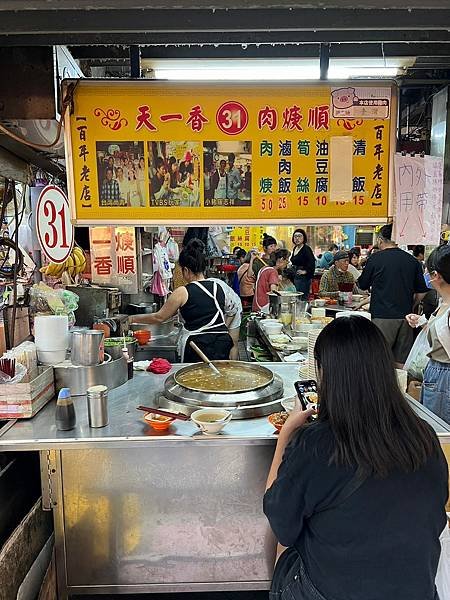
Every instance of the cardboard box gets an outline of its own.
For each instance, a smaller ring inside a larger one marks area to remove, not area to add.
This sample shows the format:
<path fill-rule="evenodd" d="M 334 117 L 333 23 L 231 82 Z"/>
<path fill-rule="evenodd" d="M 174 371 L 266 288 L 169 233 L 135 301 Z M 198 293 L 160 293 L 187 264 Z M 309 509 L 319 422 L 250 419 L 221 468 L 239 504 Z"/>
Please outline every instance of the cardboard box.
<path fill-rule="evenodd" d="M 411 381 L 408 386 L 408 390 L 407 391 L 409 395 L 413 398 L 418 401 L 420 401 L 422 383 L 418 381 Z"/>
<path fill-rule="evenodd" d="M 15 384 L 9 384 L 5 383 L 0 385 L 0 419 L 14 419 L 31 418 L 54 397 L 55 393 L 54 372 L 53 367 L 38 367 L 38 374 L 28 382 L 27 381 Z"/>

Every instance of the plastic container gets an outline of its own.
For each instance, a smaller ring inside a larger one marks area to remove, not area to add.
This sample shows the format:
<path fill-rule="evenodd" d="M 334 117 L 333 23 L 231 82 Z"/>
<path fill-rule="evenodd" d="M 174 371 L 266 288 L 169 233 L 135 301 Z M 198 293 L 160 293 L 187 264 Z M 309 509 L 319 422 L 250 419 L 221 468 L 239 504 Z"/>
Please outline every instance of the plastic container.
<path fill-rule="evenodd" d="M 133 336 L 135 337 L 140 345 L 144 345 L 148 343 L 150 341 L 151 337 L 151 332 L 148 330 L 141 329 L 143 330 L 138 330 L 133 332 Z"/>
<path fill-rule="evenodd" d="M 65 360 L 66 351 L 68 347 L 68 319 L 67 315 L 36 315 L 34 323 L 34 334 L 38 361 L 46 365 L 55 365 Z"/>
<path fill-rule="evenodd" d="M 38 350 L 37 355 L 39 362 L 44 365 L 55 365 L 59 364 L 65 360 L 66 356 L 66 350 L 58 350 L 48 351 Z"/>

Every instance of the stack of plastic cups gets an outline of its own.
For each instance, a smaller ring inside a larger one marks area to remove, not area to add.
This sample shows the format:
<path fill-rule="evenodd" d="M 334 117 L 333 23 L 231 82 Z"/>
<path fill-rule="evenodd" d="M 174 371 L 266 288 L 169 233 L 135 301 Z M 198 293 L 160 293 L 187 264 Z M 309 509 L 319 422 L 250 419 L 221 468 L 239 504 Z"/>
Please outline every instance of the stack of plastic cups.
<path fill-rule="evenodd" d="M 36 315 L 34 322 L 34 334 L 38 360 L 43 364 L 50 365 L 55 365 L 64 361 L 66 357 L 66 353 L 68 346 L 68 315 Z"/>

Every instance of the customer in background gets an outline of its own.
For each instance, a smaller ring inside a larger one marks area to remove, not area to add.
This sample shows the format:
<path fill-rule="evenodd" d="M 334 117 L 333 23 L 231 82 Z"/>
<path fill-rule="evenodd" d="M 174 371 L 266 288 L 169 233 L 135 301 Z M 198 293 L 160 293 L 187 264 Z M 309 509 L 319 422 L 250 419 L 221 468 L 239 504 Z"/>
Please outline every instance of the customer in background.
<path fill-rule="evenodd" d="M 429 362 L 425 370 L 421 394 L 421 402 L 450 425 L 450 246 L 441 246 L 433 251 L 427 261 L 427 268 L 430 274 L 430 283 L 440 296 L 441 302 L 438 308 L 429 319 L 427 324 L 428 330 L 428 341 L 430 345 Z M 409 314 L 406 318 L 411 327 L 417 327 L 421 322 L 421 317 L 416 314 Z"/>
<path fill-rule="evenodd" d="M 289 252 L 284 249 L 278 249 L 270 255 L 269 265 L 262 268 L 259 272 L 257 278 L 253 303 L 253 312 L 261 311 L 265 313 L 269 313 L 269 292 L 278 291 L 280 282 L 280 275 L 283 270 L 286 269 L 289 261 Z"/>
<path fill-rule="evenodd" d="M 423 245 L 415 245 L 412 252 L 414 257 L 418 260 L 420 264 L 424 267 L 425 253 L 425 246 Z"/>
<path fill-rule="evenodd" d="M 367 263 L 367 262 L 371 256 L 375 254 L 380 251 L 378 245 L 374 245 L 369 251 L 366 257 L 361 258 L 360 261 L 360 265 L 363 270 Z"/>
<path fill-rule="evenodd" d="M 351 249 L 349 252 L 349 263 L 357 269 L 359 268 L 359 264 L 360 254 Z"/>
<path fill-rule="evenodd" d="M 318 263 L 318 267 L 322 269 L 327 269 L 332 266 L 334 259 L 334 255 L 340 250 L 336 244 L 331 244 L 326 252 L 320 258 Z"/>
<path fill-rule="evenodd" d="M 381 251 L 370 257 L 364 270 L 358 281 L 358 287 L 362 290 L 371 290 L 371 298 L 370 309 L 372 320 L 382 331 L 399 365 L 403 365 L 413 344 L 413 333 L 405 319 L 406 315 L 413 312 L 413 308 L 424 297 L 428 290 L 424 280 L 422 269 L 419 262 L 408 253 L 398 248 L 392 238 L 392 223 L 381 228 L 378 239 L 378 245 Z"/>
<path fill-rule="evenodd" d="M 272 583 L 273 598 L 296 600 L 437 600 L 435 580 L 441 548 L 439 537 L 447 522 L 445 508 L 448 495 L 448 467 L 437 437 L 432 428 L 416 414 L 399 389 L 391 351 L 379 329 L 362 316 L 337 318 L 323 330 L 317 340 L 314 351 L 318 378 L 319 410 L 317 420 L 310 424 L 305 423 L 314 410 L 292 412 L 280 432 L 264 495 L 264 511 L 279 543 L 287 548 L 278 559 Z"/>
<path fill-rule="evenodd" d="M 264 267 L 268 265 L 269 260 L 272 253 L 276 251 L 278 247 L 276 239 L 268 234 L 264 233 L 263 236 L 263 254 L 259 257 L 255 257 L 252 267 L 254 273 L 256 277 L 260 270 Z"/>
<path fill-rule="evenodd" d="M 334 263 L 329 270 L 323 273 L 320 281 L 319 294 L 322 297 L 337 298 L 339 295 L 339 284 L 354 284 L 355 282 L 353 275 L 349 271 L 349 254 L 345 251 L 338 251 L 334 257 Z"/>
<path fill-rule="evenodd" d="M 303 298 L 307 300 L 310 292 L 311 282 L 315 272 L 316 260 L 311 249 L 307 244 L 307 233 L 302 229 L 296 229 L 292 236 L 293 250 L 291 256 L 291 263 L 296 269 L 296 276 L 294 281 L 297 291 L 303 293 Z"/>
<path fill-rule="evenodd" d="M 246 254 L 243 264 L 238 268 L 237 274 L 239 289 L 239 294 L 242 300 L 243 306 L 252 306 L 255 289 L 256 277 L 253 272 L 253 262 L 257 254 L 255 251 L 251 251 Z"/>
<path fill-rule="evenodd" d="M 360 278 L 361 272 L 359 265 L 360 255 L 354 250 L 356 249 L 353 249 L 348 252 L 349 258 L 349 271 L 353 276 L 355 282 Z"/>

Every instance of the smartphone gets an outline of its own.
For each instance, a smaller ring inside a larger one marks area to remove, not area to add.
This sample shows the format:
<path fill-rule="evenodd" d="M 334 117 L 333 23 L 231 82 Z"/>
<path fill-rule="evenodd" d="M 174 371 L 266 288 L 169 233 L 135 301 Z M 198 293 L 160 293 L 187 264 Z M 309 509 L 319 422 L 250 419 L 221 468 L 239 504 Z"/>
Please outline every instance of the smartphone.
<path fill-rule="evenodd" d="M 295 382 L 294 386 L 300 401 L 303 410 L 306 410 L 310 408 L 314 408 L 318 411 L 318 400 L 317 385 L 315 380 L 303 380 Z M 317 415 L 315 415 L 311 418 L 317 418 Z"/>

